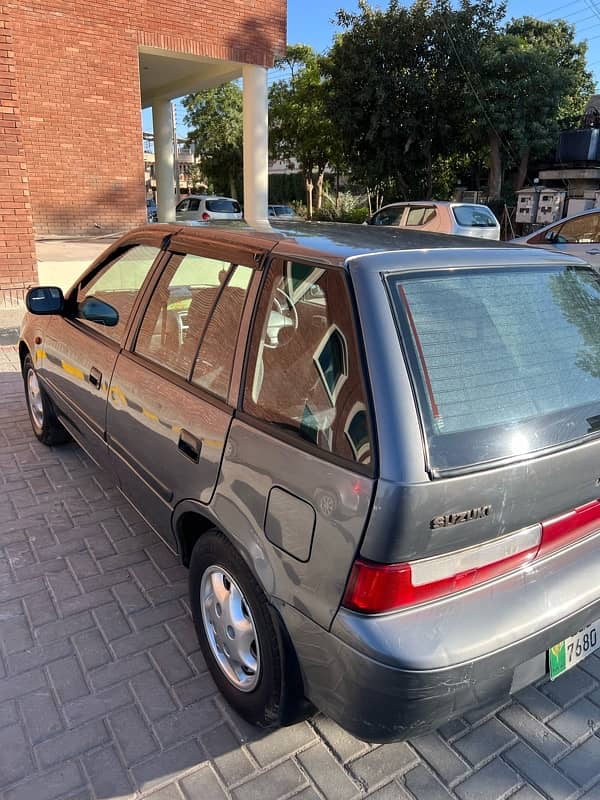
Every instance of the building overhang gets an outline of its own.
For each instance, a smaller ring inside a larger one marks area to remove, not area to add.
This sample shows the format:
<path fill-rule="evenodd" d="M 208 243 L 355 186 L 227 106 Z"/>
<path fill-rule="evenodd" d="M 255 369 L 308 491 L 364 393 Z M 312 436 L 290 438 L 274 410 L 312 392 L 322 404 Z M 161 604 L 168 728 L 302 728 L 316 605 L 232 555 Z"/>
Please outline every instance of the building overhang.
<path fill-rule="evenodd" d="M 242 77 L 242 63 L 195 56 L 162 49 L 140 46 L 139 52 L 141 108 L 150 107 L 154 102 L 162 100 L 171 100 L 189 93 L 214 87 Z"/>

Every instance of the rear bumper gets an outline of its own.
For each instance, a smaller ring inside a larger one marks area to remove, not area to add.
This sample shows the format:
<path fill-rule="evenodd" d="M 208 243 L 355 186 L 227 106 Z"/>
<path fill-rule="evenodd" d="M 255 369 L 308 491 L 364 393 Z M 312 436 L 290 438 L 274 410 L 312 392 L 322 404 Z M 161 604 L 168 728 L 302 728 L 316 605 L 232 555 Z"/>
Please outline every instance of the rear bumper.
<path fill-rule="evenodd" d="M 600 537 L 596 536 L 529 569 L 447 600 L 398 613 L 369 617 L 340 609 L 330 632 L 324 630 L 289 606 L 281 611 L 296 648 L 307 695 L 315 705 L 356 736 L 369 741 L 390 741 L 419 735 L 468 710 L 503 698 L 547 674 L 547 649 L 600 617 Z"/>

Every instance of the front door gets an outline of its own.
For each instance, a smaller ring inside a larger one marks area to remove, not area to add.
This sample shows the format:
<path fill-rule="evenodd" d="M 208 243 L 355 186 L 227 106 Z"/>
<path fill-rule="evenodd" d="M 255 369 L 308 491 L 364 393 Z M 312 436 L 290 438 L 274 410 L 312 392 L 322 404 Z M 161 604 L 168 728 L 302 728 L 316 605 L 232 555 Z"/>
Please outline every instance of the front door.
<path fill-rule="evenodd" d="M 86 451 L 97 463 L 106 464 L 108 456 L 105 439 L 106 403 L 110 380 L 136 298 L 160 250 L 156 247 L 143 244 L 136 244 L 113 253 L 106 262 L 84 279 L 67 300 L 67 308 L 71 307 L 71 313 L 51 319 L 43 346 L 42 375 L 49 385 L 61 418 L 67 428 Z M 77 309 L 87 297 L 94 297 L 105 301 L 118 310 L 119 320 L 113 328 L 82 319 L 77 315 Z"/>
<path fill-rule="evenodd" d="M 174 506 L 182 499 L 195 499 L 208 504 L 217 480 L 224 446 L 233 413 L 229 400 L 230 379 L 240 322 L 253 269 L 198 255 L 173 255 L 167 265 L 149 301 L 130 351 L 119 356 L 110 386 L 107 422 L 107 432 L 112 461 L 125 493 L 146 519 L 171 545 L 171 517 Z"/>

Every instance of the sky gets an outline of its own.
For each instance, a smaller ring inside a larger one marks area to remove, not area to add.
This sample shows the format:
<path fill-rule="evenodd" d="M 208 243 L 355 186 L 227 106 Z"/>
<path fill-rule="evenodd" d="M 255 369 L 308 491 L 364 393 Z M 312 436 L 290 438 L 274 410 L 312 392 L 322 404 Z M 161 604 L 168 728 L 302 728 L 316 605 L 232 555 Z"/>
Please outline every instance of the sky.
<path fill-rule="evenodd" d="M 507 0 L 507 19 L 529 15 L 548 20 L 559 18 L 564 19 L 576 26 L 576 40 L 586 39 L 588 43 L 587 62 L 597 84 L 597 91 L 600 92 L 600 0 L 563 0 L 563 4 L 553 0 Z M 311 45 L 318 53 L 328 49 L 338 28 L 334 24 L 333 20 L 338 9 L 343 8 L 349 11 L 357 11 L 357 0 L 288 0 L 288 28 L 287 39 L 289 44 L 301 43 Z M 185 136 L 186 128 L 183 122 L 183 110 L 179 104 L 176 110 L 178 135 Z M 152 130 L 151 113 L 148 109 L 143 112 L 143 123 L 145 132 Z M 371 0 L 373 7 L 386 7 L 389 3 Z M 276 76 L 271 74 L 270 81 Z"/>

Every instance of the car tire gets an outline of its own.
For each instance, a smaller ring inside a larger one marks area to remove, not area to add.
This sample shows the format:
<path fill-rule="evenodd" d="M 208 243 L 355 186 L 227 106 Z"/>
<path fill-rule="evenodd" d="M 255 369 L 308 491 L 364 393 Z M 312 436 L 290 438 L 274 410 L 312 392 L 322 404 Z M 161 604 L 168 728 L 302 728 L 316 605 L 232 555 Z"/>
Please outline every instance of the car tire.
<path fill-rule="evenodd" d="M 62 444 L 70 440 L 70 436 L 58 419 L 52 401 L 40 384 L 30 353 L 25 358 L 23 364 L 23 375 L 27 407 L 31 424 L 35 435 L 39 441 L 48 446 Z"/>
<path fill-rule="evenodd" d="M 244 560 L 224 535 L 215 528 L 201 535 L 193 550 L 190 564 L 189 581 L 191 610 L 200 646 L 211 673 L 221 693 L 236 712 L 251 724 L 266 728 L 275 727 L 291 721 L 297 706 L 297 688 L 290 678 L 295 672 L 282 624 Z M 286 666 L 290 660 L 292 664 L 291 670 Z"/>

